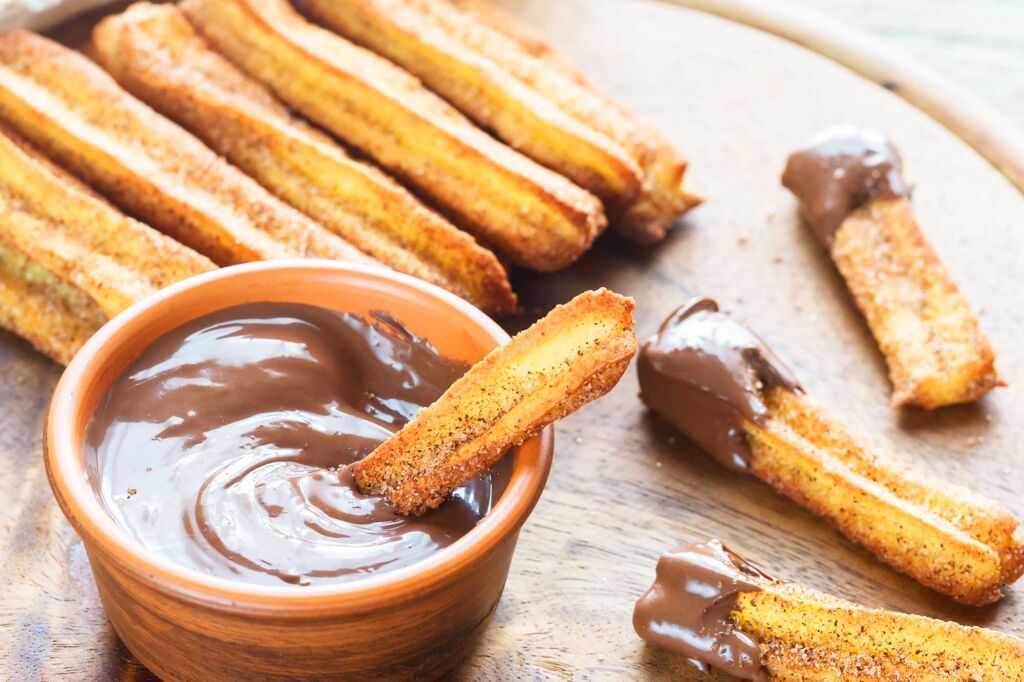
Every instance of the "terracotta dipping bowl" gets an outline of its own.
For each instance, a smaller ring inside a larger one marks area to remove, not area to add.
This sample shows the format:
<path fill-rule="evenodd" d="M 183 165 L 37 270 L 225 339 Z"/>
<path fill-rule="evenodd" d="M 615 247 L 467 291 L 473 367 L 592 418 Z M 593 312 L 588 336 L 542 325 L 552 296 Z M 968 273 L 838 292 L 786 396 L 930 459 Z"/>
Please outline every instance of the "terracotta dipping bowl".
<path fill-rule="evenodd" d="M 554 432 L 549 428 L 517 449 L 509 485 L 492 510 L 472 531 L 448 547 L 411 566 L 345 584 L 267 587 L 208 576 L 180 566 L 140 546 L 106 512 L 88 476 L 83 456 L 84 432 L 96 405 L 125 366 L 160 335 L 195 318 L 238 304 L 263 301 L 296 302 L 361 313 L 384 309 L 451 357 L 473 362 L 510 338 L 498 325 L 469 304 L 432 285 L 384 270 L 322 261 L 278 261 L 231 267 L 193 278 L 170 287 L 127 310 L 102 328 L 69 365 L 55 391 L 46 428 L 46 465 L 51 485 L 61 508 L 84 542 L 104 608 L 118 635 L 140 661 L 162 678 L 183 680 L 290 679 L 427 679 L 441 675 L 465 656 L 501 596 L 520 529 L 539 498 L 551 465 Z"/>

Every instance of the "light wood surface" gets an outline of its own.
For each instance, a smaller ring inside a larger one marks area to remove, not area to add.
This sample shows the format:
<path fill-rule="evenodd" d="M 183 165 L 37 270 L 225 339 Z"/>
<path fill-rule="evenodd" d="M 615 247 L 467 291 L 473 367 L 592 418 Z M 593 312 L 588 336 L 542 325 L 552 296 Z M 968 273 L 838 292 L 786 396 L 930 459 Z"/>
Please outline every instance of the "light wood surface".
<path fill-rule="evenodd" d="M 863 32 L 848 30 L 842 22 L 831 20 L 825 15 L 779 0 L 768 3 L 757 0 L 665 0 L 672 3 L 707 12 L 781 36 L 826 56 L 898 94 L 959 136 L 1006 175 L 1020 190 L 1024 192 L 1024 130 L 1015 127 L 1003 113 L 970 90 L 947 78 L 938 70 L 901 52 Z"/>
<path fill-rule="evenodd" d="M 817 11 L 842 23 L 844 27 L 857 29 L 880 38 L 893 48 L 911 55 L 988 100 L 1012 119 L 1018 127 L 1024 127 L 1024 79 L 1019 78 L 1024 66 L 1024 4 L 1016 0 L 974 0 L 968 3 L 961 0 L 787 0 L 807 11 Z"/>
<path fill-rule="evenodd" d="M 711 294 L 768 340 L 795 368 L 809 392 L 872 442 L 925 470 L 981 491 L 1023 516 L 1018 458 L 1024 446 L 1024 317 L 1018 301 L 1024 268 L 1024 199 L 1005 178 L 953 134 L 891 93 L 802 48 L 718 18 L 645 0 L 509 0 L 505 5 L 537 26 L 602 85 L 663 129 L 692 158 L 693 187 L 708 198 L 663 245 L 648 249 L 632 248 L 609 234 L 576 267 L 552 276 L 515 272 L 525 314 L 506 323 L 513 331 L 581 290 L 602 285 L 637 298 L 638 332 L 645 338 L 676 305 L 695 293 Z M 982 610 L 958 607 L 894 573 L 758 481 L 727 472 L 642 410 L 631 369 L 612 394 L 561 423 L 549 486 L 522 534 L 505 595 L 474 654 L 454 676 L 466 680 L 551 679 L 698 679 L 677 657 L 645 646 L 630 628 L 632 603 L 652 580 L 657 555 L 685 539 L 716 535 L 776 574 L 859 602 L 983 625 L 1024 636 L 1024 586 L 1010 589 L 1002 603 Z M 891 410 L 884 363 L 824 252 L 798 218 L 795 203 L 777 182 L 788 151 L 817 129 L 843 120 L 886 128 L 902 152 L 920 223 L 969 298 L 976 303 L 999 357 L 998 366 L 1011 385 L 976 405 L 929 413 Z M 0 679 L 134 679 L 146 676 L 116 642 L 102 614 L 82 548 L 52 501 L 42 466 L 40 436 L 48 395 L 60 371 L 15 339 L 2 335 L 0 346 L 0 460 L 4 465 L 0 513 Z"/>

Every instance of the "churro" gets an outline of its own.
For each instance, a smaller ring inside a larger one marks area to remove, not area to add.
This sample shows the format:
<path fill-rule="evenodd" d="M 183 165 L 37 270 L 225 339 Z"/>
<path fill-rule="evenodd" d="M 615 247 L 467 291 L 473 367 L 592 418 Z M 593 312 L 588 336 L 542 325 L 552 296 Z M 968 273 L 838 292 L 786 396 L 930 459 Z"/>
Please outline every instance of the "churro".
<path fill-rule="evenodd" d="M 994 353 L 973 312 L 923 234 L 914 216 L 897 151 L 879 130 L 839 127 L 827 130 L 789 157 L 782 183 L 800 199 L 809 223 L 827 248 L 886 359 L 894 388 L 893 405 L 915 405 L 929 409 L 976 400 L 1001 383 L 994 366 Z"/>
<path fill-rule="evenodd" d="M 354 465 L 355 478 L 362 491 L 385 496 L 400 513 L 418 514 L 439 505 L 450 492 L 469 479 L 485 471 L 513 447 L 539 432 L 543 427 L 608 392 L 619 380 L 637 349 L 632 317 L 633 301 L 603 289 L 582 294 L 556 309 L 477 363 L 436 401 L 368 456 Z"/>
<path fill-rule="evenodd" d="M 715 540 L 681 546 L 659 558 L 655 583 L 637 602 L 633 622 L 638 634 L 651 643 L 682 654 L 707 673 L 714 668 L 746 680 L 775 681 L 842 680 L 848 682 L 1024 681 L 1024 640 L 989 630 L 918 616 L 860 606 L 808 588 L 774 579 Z"/>

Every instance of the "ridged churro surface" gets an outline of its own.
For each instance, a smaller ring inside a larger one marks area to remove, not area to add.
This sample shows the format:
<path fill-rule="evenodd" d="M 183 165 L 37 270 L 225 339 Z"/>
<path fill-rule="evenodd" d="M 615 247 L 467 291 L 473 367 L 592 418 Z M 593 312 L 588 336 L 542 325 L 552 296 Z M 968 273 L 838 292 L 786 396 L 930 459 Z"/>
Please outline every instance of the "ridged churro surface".
<path fill-rule="evenodd" d="M 125 216 L 54 165 L 12 132 L 0 125 L 0 266 L 4 304 L 0 316 L 3 326 L 28 339 L 36 348 L 59 362 L 66 363 L 91 333 L 110 317 L 166 285 L 215 268 L 208 259 L 143 224 Z"/>
<path fill-rule="evenodd" d="M 862 607 L 794 584 L 784 583 L 765 583 L 763 591 L 743 593 L 732 616 L 739 629 L 759 638 L 764 663 L 772 680 L 787 682 L 830 681 L 881 682 L 1007 682 L 1024 680 L 1024 640 L 990 630 L 908 614 Z"/>
<path fill-rule="evenodd" d="M 686 162 L 662 137 L 573 73 L 569 67 L 553 69 L 546 59 L 537 56 L 537 48 L 526 49 L 516 37 L 514 28 L 509 36 L 498 26 L 495 13 L 487 19 L 477 17 L 472 10 L 445 1 L 363 0 L 337 4 L 326 0 L 302 0 L 298 4 L 324 24 L 402 65 L 486 128 L 496 131 L 506 142 L 602 197 L 612 214 L 612 224 L 627 237 L 646 244 L 662 238 L 675 217 L 700 202 L 682 188 Z"/>
<path fill-rule="evenodd" d="M 503 48 L 504 60 L 498 61 L 472 46 L 479 41 L 504 39 L 490 28 L 474 20 L 471 15 L 445 3 L 396 0 L 359 0 L 343 3 L 318 0 L 304 0 L 296 4 L 327 27 L 401 65 L 481 125 L 496 132 L 505 142 L 598 195 L 606 204 L 627 206 L 639 195 L 643 181 L 641 168 L 626 149 L 609 137 L 577 119 L 512 74 L 501 62 L 517 58 L 513 46 Z"/>
<path fill-rule="evenodd" d="M 463 23 L 473 26 L 467 45 L 500 64 L 522 82 L 542 95 L 578 121 L 600 132 L 625 147 L 641 167 L 643 182 L 639 196 L 630 204 L 618 207 L 613 213 L 614 227 L 626 238 L 641 244 L 650 244 L 664 239 L 675 218 L 704 201 L 684 187 L 683 181 L 687 166 L 687 160 L 666 137 L 592 83 L 589 77 L 566 61 L 544 37 L 493 3 L 486 0 L 444 0 L 431 6 L 438 15 L 452 15 L 449 5 L 461 8 L 464 17 L 448 22 L 453 28 Z"/>
<path fill-rule="evenodd" d="M 222 265 L 262 259 L 307 256 L 370 263 L 374 261 L 338 237 L 279 200 L 188 133 L 124 91 L 106 72 L 81 54 L 30 32 L 15 31 L 0 35 L 0 117 L 42 149 L 50 157 L 79 176 L 129 212 Z"/>
<path fill-rule="evenodd" d="M 1016 581 L 1024 571 L 1024 541 L 1017 518 L 999 506 L 960 487 L 938 482 L 904 467 L 885 462 L 854 436 L 835 418 L 805 396 L 780 388 L 769 389 L 765 397 L 770 417 L 762 426 L 747 422 L 746 429 L 752 447 L 751 472 L 809 510 L 829 520 L 847 536 L 861 544 L 893 568 L 962 603 L 982 606 L 1002 598 L 1003 586 Z"/>
<path fill-rule="evenodd" d="M 404 428 L 353 467 L 361 490 L 384 495 L 401 513 L 421 513 L 440 504 L 451 490 L 490 467 L 511 448 L 539 432 L 543 427 L 608 392 L 619 380 L 636 351 L 632 315 L 634 301 L 603 289 L 582 294 L 566 304 L 557 307 L 538 322 L 486 356 Z"/>
<path fill-rule="evenodd" d="M 977 400 L 1001 383 L 994 365 L 995 355 L 973 311 L 925 238 L 914 216 L 909 198 L 875 199 L 849 215 L 836 232 L 831 254 L 886 359 L 894 388 L 893 405 L 915 405 L 929 409 Z"/>
<path fill-rule="evenodd" d="M 171 5 L 136 4 L 121 14 L 107 18 L 94 30 L 93 43 L 100 62 L 126 89 L 186 127 L 281 198 L 389 267 L 444 287 L 490 313 L 508 313 L 515 308 L 515 300 L 504 269 L 493 254 L 416 199 L 400 185 L 370 165 L 356 161 L 328 137 L 291 115 L 262 85 L 246 76 L 199 37 L 179 9 Z"/>
<path fill-rule="evenodd" d="M 563 177 L 539 165 L 484 133 L 412 75 L 378 56 L 304 20 L 284 0 L 187 0 L 180 5 L 190 20 L 216 49 L 269 88 L 290 106 L 382 165 L 436 204 L 459 225 L 521 265 L 541 271 L 559 270 L 577 259 L 605 227 L 606 220 L 598 199 Z"/>

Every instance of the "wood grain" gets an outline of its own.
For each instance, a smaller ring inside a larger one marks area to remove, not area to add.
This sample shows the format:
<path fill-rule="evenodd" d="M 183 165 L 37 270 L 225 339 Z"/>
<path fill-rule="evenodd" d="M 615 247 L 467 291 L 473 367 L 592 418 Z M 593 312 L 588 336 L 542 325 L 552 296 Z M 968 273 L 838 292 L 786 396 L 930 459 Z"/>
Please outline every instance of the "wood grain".
<path fill-rule="evenodd" d="M 508 7 L 539 27 L 602 85 L 664 130 L 691 157 L 694 188 L 708 198 L 662 246 L 640 250 L 606 234 L 593 252 L 568 271 L 548 276 L 515 272 L 525 311 L 506 323 L 513 332 L 582 290 L 602 285 L 637 298 L 638 333 L 646 338 L 666 314 L 693 293 L 710 294 L 761 333 L 792 365 L 813 397 L 844 416 L 851 429 L 916 466 L 980 491 L 1024 516 L 1017 457 L 1024 448 L 1024 315 L 1018 301 L 1024 273 L 1024 199 L 999 173 L 957 138 L 891 93 L 802 48 L 717 18 L 641 0 L 509 0 Z M 870 605 L 953 619 L 1024 636 L 1024 587 L 1010 588 L 1003 602 L 981 610 L 955 606 L 889 570 L 763 484 L 728 473 L 642 410 L 632 369 L 611 394 L 560 424 L 553 472 L 547 490 L 523 532 L 505 595 L 474 654 L 454 676 L 466 680 L 551 679 L 698 679 L 680 659 L 643 645 L 629 625 L 633 602 L 652 580 L 657 556 L 683 539 L 715 534 L 777 574 Z M 920 223 L 969 299 L 977 303 L 1009 384 L 979 404 L 931 413 L 890 410 L 885 366 L 828 258 L 799 220 L 795 203 L 778 182 L 787 151 L 819 128 L 841 121 L 881 126 L 890 133 L 903 154 Z M 115 641 L 98 605 L 83 551 L 52 501 L 42 468 L 39 437 L 47 398 L 59 371 L 14 338 L 1 337 L 0 347 L 0 459 L 4 464 L 0 518 L 0 679 L 137 679 L 144 675 Z"/>

